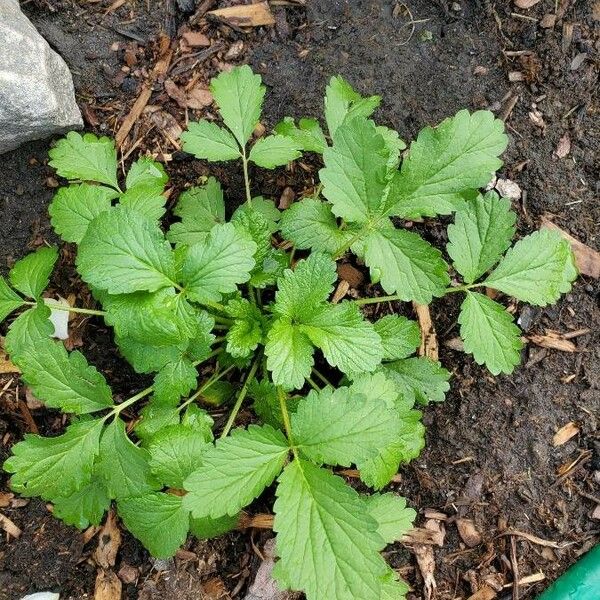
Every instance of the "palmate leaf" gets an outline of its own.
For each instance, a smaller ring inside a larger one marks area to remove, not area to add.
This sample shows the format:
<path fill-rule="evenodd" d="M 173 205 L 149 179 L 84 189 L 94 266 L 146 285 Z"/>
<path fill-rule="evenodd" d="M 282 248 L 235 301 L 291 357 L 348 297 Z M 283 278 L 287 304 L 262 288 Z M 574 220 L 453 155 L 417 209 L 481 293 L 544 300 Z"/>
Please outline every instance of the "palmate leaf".
<path fill-rule="evenodd" d="M 188 493 L 184 499 L 184 506 L 190 510 L 195 518 L 211 517 L 215 518 L 225 515 L 234 515 L 259 495 L 275 479 L 282 469 L 288 454 L 289 448 L 287 441 L 282 433 L 267 425 L 260 426 L 252 425 L 246 430 L 237 428 L 227 437 L 219 439 L 214 446 L 208 447 L 203 456 L 201 466 L 185 480 L 184 485 Z"/>
<path fill-rule="evenodd" d="M 455 269 L 463 276 L 465 283 L 472 283 L 494 266 L 510 245 L 515 229 L 516 214 L 511 210 L 510 199 L 500 198 L 493 190 L 483 196 L 479 195 L 466 201 L 465 207 L 456 213 L 454 224 L 448 226 L 448 240 L 447 251 L 453 261 Z"/>
<path fill-rule="evenodd" d="M 97 479 L 93 478 L 90 482 L 69 496 L 61 497 L 54 500 L 53 516 L 57 517 L 67 524 L 74 526 L 82 530 L 92 525 L 99 525 L 105 513 L 110 506 L 110 500 L 103 482 Z"/>
<path fill-rule="evenodd" d="M 13 287 L 26 296 L 32 298 L 37 299 L 48 285 L 50 276 L 58 257 L 58 250 L 54 247 L 42 247 L 16 262 L 9 274 L 9 279 Z"/>
<path fill-rule="evenodd" d="M 2 322 L 8 315 L 24 305 L 24 300 L 10 288 L 5 279 L 0 275 L 0 322 Z"/>
<path fill-rule="evenodd" d="M 146 185 L 142 184 L 138 184 L 122 194 L 119 199 L 119 204 L 129 209 L 138 213 L 152 221 L 157 221 L 162 218 L 166 211 L 166 205 L 167 198 L 162 195 L 162 190 L 157 190 L 153 184 Z"/>
<path fill-rule="evenodd" d="M 569 244 L 557 231 L 542 229 L 522 239 L 511 248 L 500 263 L 484 282 L 486 286 L 491 287 L 525 302 L 540 306 L 544 306 L 556 302 L 562 293 L 568 292 L 571 288 L 571 283 L 577 275 L 571 248 Z"/>
<path fill-rule="evenodd" d="M 181 138 L 183 142 L 183 150 L 193 155 L 197 158 L 212 161 L 225 161 L 237 159 L 241 157 L 240 149 L 236 140 L 230 132 L 214 123 L 204 120 L 200 120 L 202 121 L 189 123 L 188 130 L 182 133 Z"/>
<path fill-rule="evenodd" d="M 72 131 L 63 138 L 49 152 L 50 160 L 49 165 L 56 169 L 58 175 L 70 180 L 92 181 L 106 184 L 118 189 L 117 174 L 117 156 L 114 141 L 107 137 L 99 137 L 87 132 L 83 136 L 76 132 Z"/>
<path fill-rule="evenodd" d="M 503 163 L 498 157 L 506 148 L 508 139 L 504 132 L 504 123 L 488 111 L 479 111 L 472 113 L 462 109 L 453 117 L 447 119 L 435 128 L 428 127 L 420 131 L 417 140 L 411 144 L 408 156 L 403 160 L 401 170 L 393 179 L 384 211 L 385 215 L 409 218 L 447 214 L 464 206 L 464 193 L 485 186 Z"/>
<path fill-rule="evenodd" d="M 253 241 L 256 245 L 256 249 L 253 255 L 255 266 L 252 273 L 260 272 L 260 267 L 265 259 L 272 250 L 271 238 L 273 233 L 277 230 L 277 225 L 269 219 L 259 210 L 252 205 L 246 203 L 237 208 L 231 218 L 231 222 L 241 234 L 241 237 L 245 237 Z"/>
<path fill-rule="evenodd" d="M 299 119 L 297 127 L 292 117 L 285 117 L 282 121 L 275 126 L 274 131 L 278 134 L 286 136 L 293 140 L 301 150 L 320 153 L 327 147 L 327 141 L 319 123 L 316 119 L 303 118 Z"/>
<path fill-rule="evenodd" d="M 219 301 L 224 293 L 234 292 L 237 288 L 237 284 L 246 282 L 250 277 L 250 273 L 255 263 L 253 256 L 256 250 L 256 245 L 253 241 L 240 237 L 233 224 L 229 223 L 221 225 L 215 225 L 206 239 L 191 246 L 188 251 L 182 270 L 182 282 L 185 286 L 186 292 L 191 299 L 200 302 Z"/>
<path fill-rule="evenodd" d="M 439 251 L 415 233 L 409 231 L 390 228 L 385 228 L 369 234 L 365 241 L 364 261 L 369 267 L 374 280 L 379 280 L 387 294 L 398 294 L 402 301 L 414 301 L 420 304 L 429 304 L 433 297 L 442 297 L 449 282 L 448 268 Z"/>
<path fill-rule="evenodd" d="M 291 138 L 283 135 L 269 135 L 256 141 L 252 147 L 248 158 L 258 166 L 265 168 L 272 169 L 279 166 L 284 166 L 301 156 L 300 147 L 298 143 Z"/>
<path fill-rule="evenodd" d="M 120 195 L 116 190 L 104 186 L 82 183 L 59 188 L 53 198 L 48 209 L 54 230 L 65 241 L 79 244 L 83 238 L 91 221 L 101 213 L 108 210 L 111 206 L 111 201 Z"/>
<path fill-rule="evenodd" d="M 381 600 L 383 578 L 387 571 L 386 565 L 379 552 L 385 543 L 377 531 L 378 523 L 368 512 L 364 500 L 339 477 L 304 460 L 294 460 L 284 470 L 278 480 L 277 497 L 274 508 L 275 516 L 273 529 L 277 532 L 276 547 L 279 558 L 272 573 L 281 585 L 296 590 L 304 591 L 308 600 L 356 600 Z"/>
<path fill-rule="evenodd" d="M 26 434 L 24 440 L 13 446 L 12 455 L 3 465 L 4 470 L 11 473 L 11 488 L 24 496 L 39 496 L 46 500 L 53 501 L 59 498 L 69 496 L 90 482 L 94 460 L 99 451 L 99 443 L 103 425 L 102 419 L 77 422 L 68 426 L 65 433 L 56 437 L 42 437 L 38 435 Z"/>
<path fill-rule="evenodd" d="M 152 190 L 161 194 L 169 179 L 162 164 L 157 162 L 148 156 L 142 156 L 132 164 L 126 177 L 126 188 L 129 190 L 142 185 L 145 189 L 154 189 Z"/>
<path fill-rule="evenodd" d="M 415 510 L 406 507 L 406 499 L 391 493 L 384 494 L 374 494 L 366 498 L 367 509 L 369 513 L 378 523 L 378 532 L 386 544 L 390 544 L 401 539 L 404 534 L 411 529 L 417 514 Z"/>
<path fill-rule="evenodd" d="M 249 66 L 245 65 L 240 67 L 235 67 L 228 72 L 224 72 L 212 80 L 210 88 L 224 123 L 233 134 L 241 146 L 244 146 L 250 137 L 259 120 L 265 91 L 260 75 L 254 74 Z"/>
<path fill-rule="evenodd" d="M 350 466 L 377 455 L 379 450 L 394 441 L 400 431 L 400 422 L 396 412 L 377 399 L 373 400 L 346 387 L 341 387 L 334 391 L 327 387 L 319 393 L 312 392 L 298 404 L 297 412 L 292 415 L 292 430 L 294 442 L 305 457 L 318 464 L 324 463 L 332 465 Z"/>
<path fill-rule="evenodd" d="M 376 332 L 380 336 L 383 349 L 383 358 L 387 360 L 396 360 L 405 358 L 414 353 L 421 343 L 421 333 L 418 323 L 399 315 L 386 315 L 374 323 L 373 326 Z"/>
<path fill-rule="evenodd" d="M 154 291 L 161 288 L 172 286 L 175 274 L 173 254 L 169 243 L 165 241 L 162 232 L 157 224 L 137 213 L 122 206 L 117 206 L 100 214 L 93 220 L 80 244 L 77 259 L 77 266 L 82 279 L 91 285 L 112 294 L 128 293 L 138 291 Z"/>
<path fill-rule="evenodd" d="M 226 306 L 226 311 L 234 320 L 226 335 L 227 341 L 227 352 L 234 357 L 245 357 L 250 355 L 256 348 L 263 338 L 263 318 L 259 308 L 245 299 L 232 299 Z"/>
<path fill-rule="evenodd" d="M 502 373 L 511 373 L 520 361 L 520 352 L 524 345 L 521 339 L 521 331 L 514 322 L 513 316 L 501 305 L 482 294 L 468 291 L 461 307 L 459 318 L 461 339 L 463 339 L 465 351 L 472 354 L 478 364 L 485 364 L 489 371 L 494 375 Z"/>
<path fill-rule="evenodd" d="M 385 364 L 382 368 L 385 374 L 397 383 L 405 401 L 411 405 L 416 402 L 425 405 L 431 402 L 442 402 L 445 398 L 445 394 L 449 389 L 449 383 L 450 373 L 437 362 L 425 357 L 401 359 L 400 360 Z"/>
<path fill-rule="evenodd" d="M 378 132 L 373 122 L 363 118 L 348 119 L 337 128 L 333 138 L 333 146 L 324 150 L 323 157 L 325 167 L 319 173 L 324 195 L 332 205 L 332 210 L 335 215 L 351 222 L 364 223 L 378 213 L 383 201 L 384 191 L 387 185 L 386 177 L 389 151 L 383 136 Z"/>

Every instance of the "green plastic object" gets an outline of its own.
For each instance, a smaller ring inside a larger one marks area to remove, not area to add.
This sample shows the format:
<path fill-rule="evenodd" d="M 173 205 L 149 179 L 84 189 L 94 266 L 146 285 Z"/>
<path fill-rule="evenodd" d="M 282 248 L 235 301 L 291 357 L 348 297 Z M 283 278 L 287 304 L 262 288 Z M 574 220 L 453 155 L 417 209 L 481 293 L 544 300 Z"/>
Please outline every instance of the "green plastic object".
<path fill-rule="evenodd" d="M 544 592 L 539 596 L 537 600 L 600 600 L 600 543 L 587 553 Z"/>

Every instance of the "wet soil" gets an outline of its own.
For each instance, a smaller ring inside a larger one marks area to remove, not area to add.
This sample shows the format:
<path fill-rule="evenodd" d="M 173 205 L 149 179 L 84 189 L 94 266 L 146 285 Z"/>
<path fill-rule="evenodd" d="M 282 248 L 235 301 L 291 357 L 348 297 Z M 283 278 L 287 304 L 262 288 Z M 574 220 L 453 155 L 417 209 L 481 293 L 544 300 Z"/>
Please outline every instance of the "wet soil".
<path fill-rule="evenodd" d="M 513 205 L 520 215 L 519 234 L 538 228 L 541 214 L 551 212 L 553 221 L 594 249 L 600 249 L 600 136 L 599 101 L 600 5 L 592 0 L 558 2 L 557 22 L 550 28 L 544 14 L 556 12 L 554 2 L 543 0 L 530 11 L 518 11 L 508 2 L 407 0 L 405 4 L 384 0 L 332 0 L 295 7 L 275 8 L 277 26 L 247 34 L 220 27 L 209 30 L 231 44 L 242 39 L 245 51 L 237 59 L 250 61 L 269 87 L 264 115 L 268 127 L 284 116 L 321 116 L 323 90 L 330 75 L 340 73 L 365 94 L 378 93 L 384 98 L 376 120 L 396 128 L 407 142 L 425 125 L 435 123 L 463 108 L 489 108 L 505 118 L 511 140 L 501 175 L 518 183 L 524 193 Z M 443 364 L 453 372 L 452 388 L 445 403 L 425 409 L 427 448 L 419 459 L 401 470 L 401 482 L 391 485 L 419 510 L 419 526 L 425 525 L 427 508 L 443 513 L 446 536 L 442 547 L 434 547 L 438 599 L 467 598 L 487 580 L 511 583 L 511 540 L 506 531 L 521 531 L 552 543 L 544 545 L 516 536 L 515 553 L 520 578 L 542 571 L 547 581 L 520 588 L 520 598 L 532 598 L 599 540 L 600 522 L 590 518 L 600 492 L 600 324 L 600 282 L 583 277 L 557 306 L 541 309 L 512 305 L 526 333 L 566 332 L 589 327 L 590 333 L 574 338 L 578 352 L 566 353 L 527 345 L 521 366 L 512 376 L 492 377 L 466 356 L 444 345 L 457 336 L 458 298 L 438 300 L 432 308 Z M 80 106 L 92 106 L 99 118 L 88 120 L 88 128 L 112 134 L 138 94 L 138 82 L 118 76 L 123 55 L 110 49 L 115 42 L 139 44 L 141 64 L 151 69 L 154 39 L 160 30 L 185 22 L 168 1 L 156 2 L 149 13 L 144 2 L 135 2 L 104 18 L 103 7 L 42 0 L 24 7 L 31 19 L 72 68 Z M 34 499 L 25 506 L 7 506 L 0 509 L 24 531 L 20 539 L 0 539 L 0 600 L 17 600 L 23 593 L 52 589 L 71 599 L 93 597 L 96 566 L 91 558 L 96 541 L 85 544 L 81 533 L 54 520 L 43 503 Z M 218 597 L 223 585 L 233 598 L 242 597 L 260 562 L 252 546 L 260 547 L 268 533 L 236 533 L 211 542 L 189 542 L 185 552 L 169 563 L 153 561 L 133 538 L 125 533 L 114 571 L 131 567 L 137 575 L 123 590 L 123 598 L 185 598 L 184 591 L 213 581 L 207 597 Z M 36 142 L 2 157 L 0 184 L 0 239 L 3 249 L 0 272 L 42 240 L 55 241 L 45 212 L 53 191 L 52 171 L 45 164 L 48 142 Z M 86 351 L 124 397 L 144 382 L 133 379 L 110 347 L 110 332 L 93 319 L 84 323 Z M 233 205 L 242 200 L 240 173 L 234 168 L 216 170 L 168 149 L 176 191 L 208 171 L 222 179 Z M 25 395 L 11 383 L 0 397 L 0 461 L 28 428 L 16 401 Z M 413 553 L 399 545 L 388 548 L 388 559 L 412 583 L 414 599 L 428 597 Z M 313 175 L 279 170 L 254 184 L 276 199 L 289 184 L 299 196 Z M 58 291 L 83 293 L 72 275 L 71 258 L 66 248 L 54 284 Z M 32 417 L 44 433 L 59 432 L 65 421 L 53 411 L 35 410 Z M 470 549 L 457 533 L 456 518 L 471 519 L 482 541 Z M 435 221 L 425 221 L 417 227 L 442 248 L 446 231 Z M 553 447 L 554 432 L 573 421 L 581 432 L 564 445 Z M 165 106 L 184 125 L 184 116 L 168 104 L 171 100 L 157 88 L 152 104 Z M 153 129 L 139 149 L 165 147 Z M 568 135 L 571 150 L 565 158 L 556 157 L 557 144 Z M 216 59 L 203 66 L 208 78 L 219 68 Z M 0 491 L 7 491 L 7 478 L 0 474 Z M 512 598 L 509 586 L 496 597 Z M 0 391 L 11 377 L 0 375 Z M 110 120 L 98 106 L 111 107 Z"/>

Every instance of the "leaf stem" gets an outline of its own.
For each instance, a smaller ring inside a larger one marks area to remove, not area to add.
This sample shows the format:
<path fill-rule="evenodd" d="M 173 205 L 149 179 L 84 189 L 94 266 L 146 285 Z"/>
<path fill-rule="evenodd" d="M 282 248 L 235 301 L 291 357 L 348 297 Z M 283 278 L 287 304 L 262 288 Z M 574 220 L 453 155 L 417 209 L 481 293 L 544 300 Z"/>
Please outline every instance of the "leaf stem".
<path fill-rule="evenodd" d="M 446 294 L 450 293 L 463 292 L 469 291 L 468 290 L 476 287 L 480 287 L 484 285 L 483 283 L 475 283 L 471 284 L 467 284 L 451 287 L 446 288 L 444 293 Z"/>
<path fill-rule="evenodd" d="M 287 407 L 287 396 L 285 392 L 281 386 L 277 386 L 277 390 L 281 413 L 285 431 L 288 440 L 290 444 L 291 449 L 296 459 L 298 458 L 298 454 L 297 449 L 294 444 L 292 433 L 291 424 L 289 413 Z"/>
<path fill-rule="evenodd" d="M 306 378 L 306 379 L 310 385 L 315 391 L 320 392 L 321 390 L 314 380 L 309 377 Z"/>
<path fill-rule="evenodd" d="M 106 420 L 112 416 L 118 416 L 124 409 L 128 407 L 152 393 L 154 387 L 153 385 L 146 388 L 137 394 L 131 397 L 113 408 L 102 420 Z"/>
<path fill-rule="evenodd" d="M 224 377 L 236 367 L 232 364 L 223 370 L 212 375 L 197 391 L 178 407 L 178 411 L 182 410 L 198 398 L 209 388 L 216 382 Z"/>
<path fill-rule="evenodd" d="M 336 252 L 333 257 L 333 260 L 336 261 L 340 259 L 346 252 L 346 251 L 350 249 L 352 245 L 362 237 L 365 233 L 369 231 L 369 227 L 363 226 L 352 238 L 339 249 Z"/>
<path fill-rule="evenodd" d="M 233 425 L 248 391 L 248 386 L 254 378 L 259 365 L 261 356 L 259 354 L 252 365 L 247 377 L 239 393 L 234 406 L 230 414 L 227 422 L 220 436 L 222 438 L 226 436 L 230 431 Z"/>
<path fill-rule="evenodd" d="M 246 153 L 246 149 L 244 145 L 241 149 L 242 151 L 242 161 L 244 181 L 245 184 L 246 200 L 249 206 L 252 206 L 252 200 L 251 195 L 250 182 L 248 168 L 248 159 Z"/>
<path fill-rule="evenodd" d="M 319 371 L 315 368 L 313 366 L 312 370 L 313 374 L 319 379 L 327 386 L 329 386 L 333 388 L 335 388 L 335 386 Z"/>
<path fill-rule="evenodd" d="M 394 295 L 382 296 L 376 297 L 362 298 L 352 301 L 356 304 L 360 306 L 365 305 L 391 301 L 402 301 L 402 298 L 398 294 Z"/>
<path fill-rule="evenodd" d="M 56 310 L 69 312 L 81 314 L 99 316 L 105 316 L 107 312 L 99 310 L 82 308 L 72 307 L 62 304 L 57 304 L 52 303 L 50 304 L 45 304 L 52 310 Z M 28 301 L 24 304 L 31 306 L 35 306 L 38 304 L 35 302 L 31 302 Z"/>

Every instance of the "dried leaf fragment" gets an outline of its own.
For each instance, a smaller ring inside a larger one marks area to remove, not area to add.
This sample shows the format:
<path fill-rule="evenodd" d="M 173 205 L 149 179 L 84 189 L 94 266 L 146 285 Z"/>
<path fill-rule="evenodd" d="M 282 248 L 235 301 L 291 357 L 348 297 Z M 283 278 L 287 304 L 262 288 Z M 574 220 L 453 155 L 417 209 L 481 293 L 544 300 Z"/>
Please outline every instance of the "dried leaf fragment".
<path fill-rule="evenodd" d="M 571 141 L 570 136 L 567 131 L 560 139 L 556 148 L 555 153 L 556 156 L 561 159 L 566 157 L 570 153 L 571 147 Z"/>
<path fill-rule="evenodd" d="M 526 9 L 530 8 L 534 6 L 540 2 L 540 0 L 514 0 L 514 3 L 517 8 Z"/>
<path fill-rule="evenodd" d="M 482 538 L 480 534 L 477 530 L 474 523 L 471 519 L 459 518 L 456 521 L 458 531 L 461 538 L 468 547 L 472 548 L 478 545 L 482 542 Z"/>
<path fill-rule="evenodd" d="M 267 2 L 263 2 L 255 4 L 233 6 L 211 11 L 206 14 L 231 25 L 239 27 L 255 27 L 275 24 L 275 20 Z"/>
<path fill-rule="evenodd" d="M 119 578 L 111 571 L 106 571 L 100 570 L 97 575 L 95 585 L 94 600 L 121 600 L 122 588 L 122 584 Z"/>
<path fill-rule="evenodd" d="M 556 447 L 561 445 L 565 443 L 578 434 L 580 430 L 574 422 L 569 422 L 558 430 L 553 437 L 553 445 Z"/>

